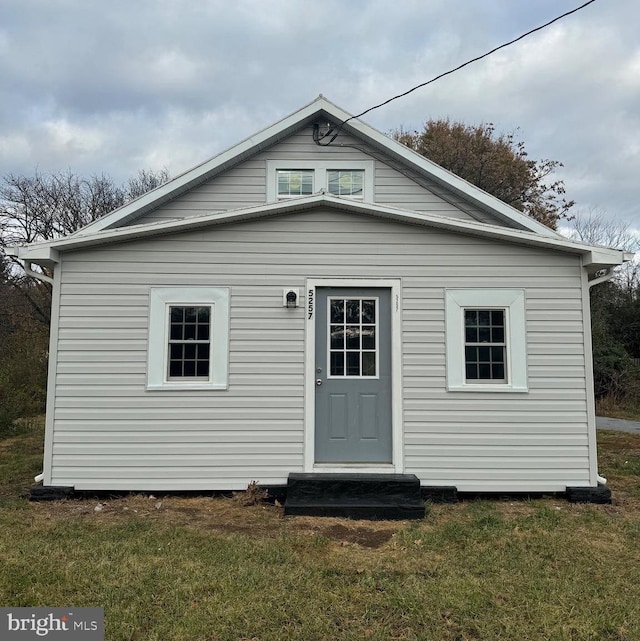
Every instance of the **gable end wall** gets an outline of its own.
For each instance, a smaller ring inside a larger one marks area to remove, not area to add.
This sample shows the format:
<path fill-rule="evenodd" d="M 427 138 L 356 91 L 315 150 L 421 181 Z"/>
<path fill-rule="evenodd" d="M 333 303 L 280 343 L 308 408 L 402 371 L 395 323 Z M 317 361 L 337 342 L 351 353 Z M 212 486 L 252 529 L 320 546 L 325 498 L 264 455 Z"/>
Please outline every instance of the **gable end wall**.
<path fill-rule="evenodd" d="M 267 198 L 267 172 L 266 165 L 268 160 L 305 161 L 344 161 L 347 167 L 349 162 L 375 159 L 375 202 L 419 212 L 425 212 L 462 219 L 498 224 L 503 224 L 487 213 L 448 192 L 434 182 L 423 178 L 419 184 L 411 178 L 408 171 L 396 163 L 381 160 L 380 152 L 375 152 L 358 139 L 342 134 L 339 139 L 344 147 L 337 144 L 322 148 L 313 143 L 311 126 L 293 135 L 182 195 L 137 219 L 133 224 L 137 224 L 182 218 L 199 214 L 255 206 L 265 203 Z"/>

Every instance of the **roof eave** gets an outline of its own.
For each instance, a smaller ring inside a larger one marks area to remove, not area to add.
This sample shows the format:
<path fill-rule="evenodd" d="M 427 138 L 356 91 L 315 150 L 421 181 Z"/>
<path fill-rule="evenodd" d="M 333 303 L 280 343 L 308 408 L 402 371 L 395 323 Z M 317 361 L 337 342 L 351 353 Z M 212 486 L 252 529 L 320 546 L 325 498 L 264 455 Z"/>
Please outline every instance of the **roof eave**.
<path fill-rule="evenodd" d="M 625 251 L 605 248 L 591 248 L 587 247 L 583 256 L 583 266 L 587 268 L 589 272 L 596 272 L 601 269 L 605 269 L 613 266 L 620 265 L 626 262 L 630 262 L 634 258 L 634 254 Z"/>
<path fill-rule="evenodd" d="M 323 194 L 223 212 L 218 212 L 181 219 L 106 230 L 80 236 L 76 235 L 55 241 L 19 248 L 25 255 L 46 257 L 53 250 L 62 251 L 132 240 L 145 237 L 170 233 L 189 231 L 203 227 L 249 220 L 262 217 L 287 214 L 310 209 L 323 205 L 355 213 L 363 213 L 399 222 L 437 228 L 458 233 L 566 252 L 583 255 L 583 264 L 591 270 L 598 266 L 612 266 L 624 263 L 628 254 L 619 250 L 594 247 L 573 242 L 562 237 L 553 238 L 541 236 L 535 233 L 439 216 L 434 214 L 419 213 L 388 206 L 377 205 Z"/>
<path fill-rule="evenodd" d="M 46 267 L 51 267 L 60 262 L 59 251 L 52 246 L 52 242 L 34 244 L 22 246 L 9 247 L 4 250 L 6 254 L 15 258 L 29 262 L 37 263 Z"/>

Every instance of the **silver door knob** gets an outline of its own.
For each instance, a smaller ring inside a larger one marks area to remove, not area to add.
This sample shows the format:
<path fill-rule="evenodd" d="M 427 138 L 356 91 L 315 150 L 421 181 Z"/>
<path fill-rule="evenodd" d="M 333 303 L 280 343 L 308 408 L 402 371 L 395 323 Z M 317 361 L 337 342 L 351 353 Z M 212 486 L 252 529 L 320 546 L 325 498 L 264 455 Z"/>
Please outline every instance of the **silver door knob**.
<path fill-rule="evenodd" d="M 318 379 L 320 378 L 316 379 L 316 386 L 321 386 L 322 384 L 322 379 Z"/>

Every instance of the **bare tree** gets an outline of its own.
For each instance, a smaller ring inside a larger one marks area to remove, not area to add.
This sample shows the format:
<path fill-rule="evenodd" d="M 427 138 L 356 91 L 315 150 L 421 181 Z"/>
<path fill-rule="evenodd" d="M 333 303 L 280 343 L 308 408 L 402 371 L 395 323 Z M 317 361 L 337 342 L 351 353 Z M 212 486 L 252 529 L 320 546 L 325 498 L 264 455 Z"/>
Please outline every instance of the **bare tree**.
<path fill-rule="evenodd" d="M 6 175 L 0 185 L 0 241 L 2 247 L 14 244 L 24 244 L 55 239 L 70 234 L 139 196 L 167 181 L 169 176 L 167 170 L 156 171 L 142 170 L 122 186 L 118 186 L 108 176 L 102 175 L 82 178 L 69 171 L 56 174 L 44 174 L 37 172 L 32 176 Z"/>
<path fill-rule="evenodd" d="M 607 216 L 605 211 L 601 209 L 591 208 L 587 212 L 577 213 L 567 234 L 571 239 L 592 245 L 617 248 L 632 252 L 640 252 L 640 231 L 631 228 L 630 224 Z M 640 264 L 636 255 L 636 259 L 618 267 L 615 271 L 615 282 L 620 292 L 627 292 L 631 298 L 640 295 Z"/>
<path fill-rule="evenodd" d="M 17 265 L 15 259 L 6 255 L 5 247 L 55 239 L 68 235 L 165 182 L 169 179 L 168 171 L 164 169 L 159 171 L 143 170 L 123 185 L 117 185 L 109 176 L 101 175 L 83 178 L 70 171 L 51 174 L 36 172 L 31 176 L 9 174 L 0 181 L 0 258 L 2 282 L 19 290 L 26 298 L 36 316 L 47 324 L 49 320 L 49 301 L 50 285 L 32 282 Z M 47 293 L 43 297 L 42 289 Z"/>
<path fill-rule="evenodd" d="M 594 245 L 623 249 L 629 251 L 640 251 L 640 231 L 632 229 L 628 223 L 607 216 L 605 210 L 592 208 L 585 212 L 576 213 L 568 232 L 568 236 L 572 239 Z"/>
<path fill-rule="evenodd" d="M 126 199 L 129 200 L 135 199 L 141 196 L 167 182 L 170 178 L 168 170 L 164 168 L 158 171 L 146 170 L 140 170 L 136 176 L 128 180 L 126 191 Z"/>

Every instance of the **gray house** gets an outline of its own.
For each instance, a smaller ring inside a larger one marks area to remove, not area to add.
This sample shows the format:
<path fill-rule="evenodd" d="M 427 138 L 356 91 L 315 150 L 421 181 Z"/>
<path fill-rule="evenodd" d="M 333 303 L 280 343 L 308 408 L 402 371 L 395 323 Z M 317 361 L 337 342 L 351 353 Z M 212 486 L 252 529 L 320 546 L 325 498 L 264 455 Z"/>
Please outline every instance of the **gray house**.
<path fill-rule="evenodd" d="M 254 480 L 266 485 L 283 485 L 291 473 L 414 474 L 424 488 L 452 487 L 471 492 L 539 492 L 598 486 L 588 288 L 610 277 L 612 268 L 630 257 L 619 251 L 571 242 L 358 120 L 348 120 L 331 146 L 317 145 L 320 133 L 350 116 L 322 96 L 290 116 L 66 238 L 13 249 L 21 260 L 53 268 L 53 304 L 43 486 L 95 490 L 240 490 Z"/>

